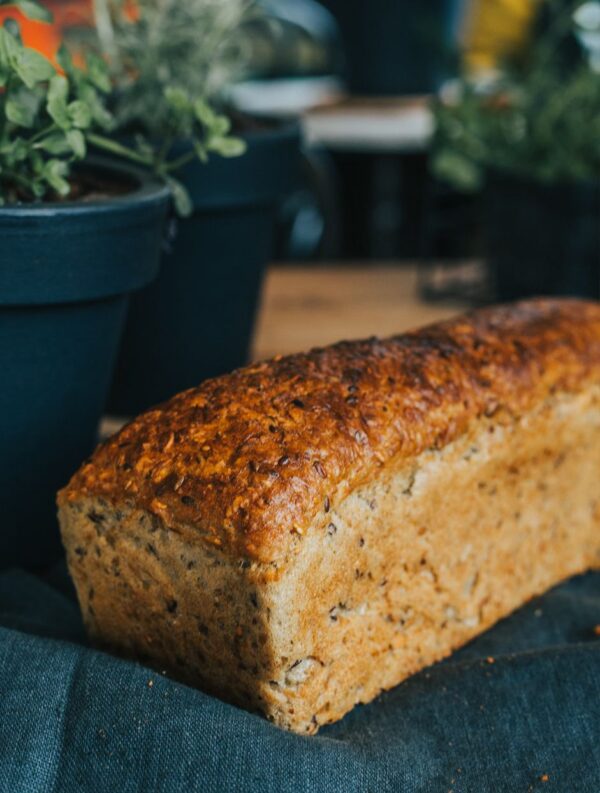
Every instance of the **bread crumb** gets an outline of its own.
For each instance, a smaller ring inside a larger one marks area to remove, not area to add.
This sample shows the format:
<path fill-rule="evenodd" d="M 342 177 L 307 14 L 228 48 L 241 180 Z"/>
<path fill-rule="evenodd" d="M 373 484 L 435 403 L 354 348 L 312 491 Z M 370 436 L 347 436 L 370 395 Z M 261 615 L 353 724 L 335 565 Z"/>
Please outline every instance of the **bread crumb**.
<path fill-rule="evenodd" d="M 147 682 L 147 684 L 148 688 L 152 688 L 154 684 L 154 681 L 151 679 L 150 678 Z"/>
<path fill-rule="evenodd" d="M 488 664 L 492 664 L 495 663 L 495 658 L 491 656 L 486 657 L 486 661 Z"/>
<path fill-rule="evenodd" d="M 594 626 L 593 631 L 596 636 L 600 637 L 600 624 L 598 624 Z"/>
<path fill-rule="evenodd" d="M 549 775 L 545 773 L 540 776 L 540 781 L 545 783 L 549 781 Z"/>

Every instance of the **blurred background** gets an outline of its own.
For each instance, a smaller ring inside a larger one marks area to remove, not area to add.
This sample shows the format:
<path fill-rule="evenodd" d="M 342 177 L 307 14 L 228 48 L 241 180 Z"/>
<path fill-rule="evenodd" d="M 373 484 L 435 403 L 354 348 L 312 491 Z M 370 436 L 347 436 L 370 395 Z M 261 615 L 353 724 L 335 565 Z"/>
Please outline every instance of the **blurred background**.
<path fill-rule="evenodd" d="M 266 282 L 267 315 L 260 317 L 254 348 L 257 355 L 279 352 L 342 335 L 394 331 L 414 318 L 393 310 L 409 298 L 430 303 L 479 303 L 552 293 L 600 296 L 600 2 L 563 0 L 354 0 L 261 0 L 239 24 L 237 62 L 219 97 L 231 111 L 272 124 L 299 124 L 303 139 L 301 171 L 279 203 L 271 258 L 279 271 Z M 63 38 L 86 50 L 93 35 L 95 5 L 89 0 L 46 0 L 56 20 L 50 25 L 21 18 L 23 41 L 53 58 Z M 203 30 L 197 30 L 197 48 L 203 48 Z M 295 323 L 304 324 L 314 314 L 305 333 Z M 424 307 L 422 317 L 438 315 Z M 10 8 L 0 14 L 16 16 Z"/>
<path fill-rule="evenodd" d="M 231 113 L 262 126 L 298 126 L 303 141 L 300 168 L 278 198 L 266 287 L 261 291 L 263 271 L 243 290 L 230 281 L 241 278 L 232 272 L 213 294 L 208 275 L 197 287 L 211 294 L 205 312 L 216 308 L 217 314 L 201 332 L 213 334 L 214 357 L 188 375 L 190 383 L 242 363 L 247 354 L 261 357 L 365 333 L 385 333 L 470 305 L 542 294 L 572 294 L 598 298 L 600 286 L 600 3 L 595 0 L 428 0 L 264 0 L 251 4 L 221 0 L 232 9 L 227 55 L 218 50 L 213 67 L 226 73 L 218 84 L 218 101 Z M 54 25 L 22 19 L 23 40 L 53 58 L 63 39 L 84 52 L 102 32 L 102 14 L 112 5 L 82 0 L 46 0 L 54 15 Z M 162 2 L 125 3 L 132 19 Z M 218 315 L 231 328 L 242 313 L 245 318 L 227 342 Z M 177 2 L 161 3 L 176 29 Z M 211 28 L 194 32 L 201 51 Z M 271 165 L 266 159 L 253 179 L 265 179 Z M 152 53 L 168 71 L 169 51 Z M 253 259 L 247 246 L 232 255 Z M 266 263 L 249 261 L 246 270 Z"/>
<path fill-rule="evenodd" d="M 272 258 L 282 267 L 303 263 L 314 271 L 314 284 L 320 283 L 319 270 L 343 263 L 366 272 L 383 265 L 417 270 L 419 297 L 429 301 L 453 299 L 478 303 L 546 293 L 598 296 L 600 257 L 599 227 L 600 3 L 596 0 L 423 0 L 260 0 L 239 24 L 237 62 L 219 97 L 235 112 L 274 123 L 299 123 L 303 137 L 303 160 L 297 186 L 280 204 Z M 24 41 L 53 57 L 63 38 L 88 47 L 95 19 L 92 0 L 45 0 L 55 15 L 54 26 L 22 20 Z M 197 48 L 203 48 L 203 30 L 197 30 Z M 235 15 L 240 3 L 230 2 Z M 142 0 L 139 5 L 162 5 Z"/>
<path fill-rule="evenodd" d="M 207 25 L 192 32 L 198 52 L 210 51 L 217 78 L 210 96 L 247 125 L 300 129 L 301 165 L 278 195 L 270 242 L 245 239 L 229 256 L 240 260 L 232 271 L 221 261 L 221 275 L 206 271 L 193 288 L 208 296 L 201 314 L 213 314 L 204 326 L 191 325 L 192 335 L 211 335 L 211 351 L 155 397 L 242 363 L 249 355 L 261 357 L 360 334 L 391 332 L 465 306 L 542 294 L 600 296 L 600 1 L 556 0 L 262 0 L 255 3 L 221 0 L 221 8 L 231 12 L 225 48 L 211 50 L 207 43 L 215 24 L 207 0 L 181 0 L 179 7 L 207 7 Z M 162 13 L 164 42 L 151 53 L 156 69 L 169 72 L 178 24 L 178 2 L 152 1 L 47 0 L 55 21 L 53 25 L 20 18 L 23 41 L 53 59 L 62 41 L 83 52 L 103 42 L 103 27 L 115 9 L 140 25 L 129 36 L 144 36 L 145 14 Z M 224 243 L 195 241 L 198 268 Z M 248 179 L 262 181 L 276 165 L 266 159 Z M 180 64 L 192 86 L 198 53 Z M 148 399 L 130 405 L 115 399 L 115 410 L 130 413 Z M 189 281 L 173 298 L 177 306 L 185 302 Z M 149 308 L 144 305 L 141 323 L 146 343 Z M 133 350 L 120 370 L 131 370 Z M 0 12 L 5 18 L 16 14 L 9 8 Z M 266 259 L 270 268 L 262 289 Z M 175 321 L 165 313 L 162 325 Z M 230 177 L 216 173 L 216 182 Z"/>

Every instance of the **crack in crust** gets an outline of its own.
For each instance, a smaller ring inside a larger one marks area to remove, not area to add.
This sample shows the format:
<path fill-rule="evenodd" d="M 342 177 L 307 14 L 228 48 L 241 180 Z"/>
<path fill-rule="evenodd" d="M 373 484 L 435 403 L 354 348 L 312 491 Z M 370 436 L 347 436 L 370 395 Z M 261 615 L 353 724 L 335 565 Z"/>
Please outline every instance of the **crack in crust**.
<path fill-rule="evenodd" d="M 392 338 L 348 342 L 255 364 L 206 382 L 141 415 L 100 447 L 59 495 L 59 503 L 93 495 L 147 509 L 170 528 L 210 544 L 235 557 L 275 565 L 302 543 L 305 531 L 322 513 L 323 525 L 330 523 L 327 512 L 377 469 L 401 457 L 409 457 L 430 448 L 442 448 L 483 415 L 509 421 L 556 392 L 574 392 L 600 379 L 600 304 L 582 301 L 540 299 L 487 309 Z"/>

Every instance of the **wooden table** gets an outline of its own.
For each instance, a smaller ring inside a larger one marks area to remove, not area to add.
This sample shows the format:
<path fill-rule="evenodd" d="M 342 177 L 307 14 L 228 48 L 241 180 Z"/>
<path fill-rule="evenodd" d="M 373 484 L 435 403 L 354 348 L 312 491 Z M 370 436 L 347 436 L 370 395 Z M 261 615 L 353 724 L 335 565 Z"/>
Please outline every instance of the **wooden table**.
<path fill-rule="evenodd" d="M 254 359 L 260 359 L 308 349 L 314 346 L 328 344 L 344 338 L 359 338 L 374 335 L 389 335 L 451 316 L 465 307 L 458 304 L 425 304 L 417 297 L 416 266 L 390 266 L 369 264 L 358 267 L 342 267 L 326 266 L 272 267 L 267 274 L 254 342 Z"/>

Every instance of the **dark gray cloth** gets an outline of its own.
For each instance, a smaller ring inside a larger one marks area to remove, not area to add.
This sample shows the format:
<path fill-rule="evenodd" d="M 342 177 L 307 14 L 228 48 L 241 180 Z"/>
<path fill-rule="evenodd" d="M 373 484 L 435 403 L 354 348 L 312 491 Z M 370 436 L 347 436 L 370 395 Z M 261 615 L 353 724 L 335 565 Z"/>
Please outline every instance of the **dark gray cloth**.
<path fill-rule="evenodd" d="M 267 722 L 135 664 L 87 648 L 77 608 L 61 576 L 43 580 L 18 571 L 0 575 L 0 792 L 5 793 L 227 793 L 235 791 L 270 793 L 396 793 L 489 793 L 541 791 L 568 793 L 600 793 L 600 640 L 593 629 L 600 621 L 600 573 L 578 577 L 539 598 L 447 660 L 419 674 L 311 738 L 287 734 Z"/>

